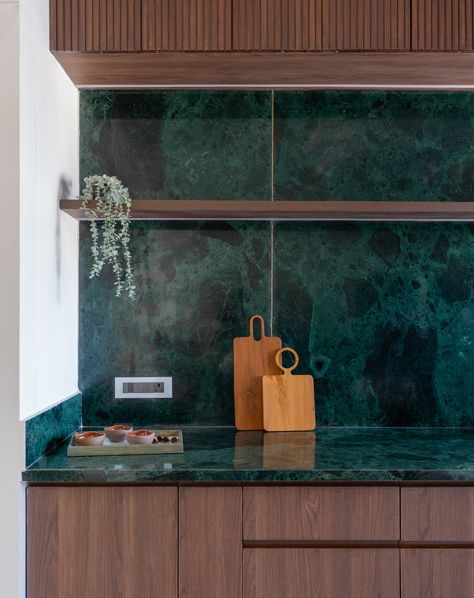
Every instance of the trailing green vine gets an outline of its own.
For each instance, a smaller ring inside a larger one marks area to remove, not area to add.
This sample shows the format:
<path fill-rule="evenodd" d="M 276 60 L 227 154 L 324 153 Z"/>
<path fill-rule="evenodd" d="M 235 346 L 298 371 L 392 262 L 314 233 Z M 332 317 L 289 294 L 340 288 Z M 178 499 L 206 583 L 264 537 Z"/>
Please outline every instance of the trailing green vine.
<path fill-rule="evenodd" d="M 116 296 L 119 297 L 125 291 L 130 299 L 135 299 L 135 289 L 131 255 L 129 247 L 130 239 L 129 225 L 132 202 L 127 189 L 116 177 L 110 177 L 106 175 L 97 175 L 84 178 L 84 188 L 81 195 L 82 207 L 91 220 L 90 227 L 92 240 L 91 247 L 91 252 L 93 260 L 90 271 L 90 278 L 98 277 L 105 265 L 111 265 L 115 279 L 114 283 Z M 91 207 L 92 200 L 96 202 L 95 207 Z"/>

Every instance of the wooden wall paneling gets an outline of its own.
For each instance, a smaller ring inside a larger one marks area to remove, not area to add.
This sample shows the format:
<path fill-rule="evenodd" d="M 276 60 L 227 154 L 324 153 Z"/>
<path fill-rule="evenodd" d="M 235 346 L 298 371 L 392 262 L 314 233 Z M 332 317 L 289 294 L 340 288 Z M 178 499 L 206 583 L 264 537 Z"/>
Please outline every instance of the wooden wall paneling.
<path fill-rule="evenodd" d="M 399 491 L 395 487 L 246 487 L 243 492 L 243 530 L 244 540 L 270 540 L 308 541 L 329 540 L 346 541 L 353 540 L 378 541 L 399 540 Z"/>
<path fill-rule="evenodd" d="M 431 598 L 472 598 L 474 591 L 474 549 L 432 548 L 433 549 L 401 549 L 401 597 L 406 598 L 418 598 L 422 597 Z"/>
<path fill-rule="evenodd" d="M 232 0 L 142 0 L 142 12 L 143 50 L 148 51 L 215 51 L 231 49 L 232 27 Z"/>
<path fill-rule="evenodd" d="M 409 50 L 411 41 L 411 10 L 410 0 L 335 0 L 327 1 L 323 0 L 322 4 L 323 16 L 323 27 L 322 31 L 323 45 L 323 50 L 356 51 L 373 51 L 377 50 L 394 51 Z"/>
<path fill-rule="evenodd" d="M 335 4 L 341 0 L 275 0 L 233 0 L 233 49 L 243 51 L 293 51 L 322 50 L 322 14 L 323 4 L 327 5 L 327 10 L 335 13 Z M 335 18 L 330 20 L 328 11 L 327 24 L 333 27 L 332 38 L 334 44 L 336 40 L 335 33 L 337 22 Z"/>
<path fill-rule="evenodd" d="M 57 7 L 58 0 L 50 0 L 50 49 L 54 50 L 58 48 L 57 34 L 58 24 L 57 20 L 58 14 L 58 5 Z"/>
<path fill-rule="evenodd" d="M 417 51 L 429 51 L 450 52 L 465 51 L 470 52 L 474 51 L 473 38 L 473 0 L 412 0 L 412 50 Z"/>
<path fill-rule="evenodd" d="M 238 487 L 190 487 L 180 487 L 179 495 L 179 598 L 241 598 L 242 594 L 242 489 Z"/>
<path fill-rule="evenodd" d="M 402 541 L 444 541 L 457 542 L 461 541 L 474 542 L 474 488 L 458 488 L 454 487 L 422 488 L 401 488 L 401 525 Z"/>
<path fill-rule="evenodd" d="M 145 596 L 154 596 L 159 588 L 159 595 L 165 598 L 177 598 L 177 487 L 133 487 L 33 487 L 27 489 L 27 598 L 47 598 L 99 596 L 106 598 Z"/>
<path fill-rule="evenodd" d="M 286 549 L 266 548 L 244 549 L 244 598 L 296 598 L 309 597 L 340 598 L 344 597 L 357 598 L 400 598 L 400 584 L 399 553 L 398 549 L 305 549 L 292 548 Z"/>

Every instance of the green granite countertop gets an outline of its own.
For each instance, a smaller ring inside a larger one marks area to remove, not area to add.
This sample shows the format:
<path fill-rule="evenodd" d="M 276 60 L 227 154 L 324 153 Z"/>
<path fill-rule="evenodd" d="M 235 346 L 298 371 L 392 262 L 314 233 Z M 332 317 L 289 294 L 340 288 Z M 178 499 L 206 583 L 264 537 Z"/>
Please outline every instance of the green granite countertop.
<path fill-rule="evenodd" d="M 144 483 L 166 481 L 227 482 L 273 481 L 306 482 L 329 481 L 474 481 L 474 428 L 321 428 L 314 432 L 284 433 L 238 432 L 233 428 L 189 428 L 183 427 L 185 454 L 175 454 L 126 457 L 66 457 L 66 441 L 53 452 L 43 457 L 23 472 L 23 481 L 45 483 Z"/>

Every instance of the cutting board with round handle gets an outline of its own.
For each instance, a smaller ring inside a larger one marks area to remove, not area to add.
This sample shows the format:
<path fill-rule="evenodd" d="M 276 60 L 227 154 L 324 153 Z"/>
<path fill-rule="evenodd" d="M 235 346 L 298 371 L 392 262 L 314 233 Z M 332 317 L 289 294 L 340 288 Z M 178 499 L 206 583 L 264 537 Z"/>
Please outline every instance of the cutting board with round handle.
<path fill-rule="evenodd" d="M 238 337 L 234 339 L 233 347 L 234 355 L 234 391 L 235 425 L 238 430 L 263 430 L 262 381 L 262 377 L 267 374 L 278 374 L 279 370 L 275 362 L 275 355 L 281 347 L 281 338 L 265 336 L 265 325 L 264 318 L 259 315 L 255 315 L 250 318 L 250 335 L 246 337 Z M 261 338 L 257 340 L 255 336 L 255 324 L 259 320 L 261 329 Z"/>
<path fill-rule="evenodd" d="M 284 348 L 278 351 L 275 357 L 276 364 L 283 374 L 277 375 L 264 375 L 263 380 L 263 410 L 264 430 L 269 431 L 306 431 L 313 430 L 316 424 L 314 398 L 314 384 L 312 375 L 293 375 L 292 372 L 297 366 L 300 358 L 294 349 Z M 285 368 L 280 360 L 284 352 L 291 352 L 296 360 L 291 367 Z"/>

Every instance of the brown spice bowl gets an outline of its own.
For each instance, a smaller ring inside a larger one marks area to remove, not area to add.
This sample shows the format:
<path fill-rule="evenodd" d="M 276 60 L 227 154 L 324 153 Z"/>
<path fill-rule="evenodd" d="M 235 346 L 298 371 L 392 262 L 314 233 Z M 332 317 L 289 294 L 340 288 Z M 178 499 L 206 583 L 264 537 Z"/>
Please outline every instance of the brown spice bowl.
<path fill-rule="evenodd" d="M 149 430 L 140 429 L 142 430 L 137 430 L 133 431 L 128 434 L 127 439 L 129 444 L 152 444 L 155 438 L 155 433 Z"/>
<path fill-rule="evenodd" d="M 76 433 L 74 437 L 76 444 L 80 446 L 98 446 L 103 444 L 105 437 L 105 433 L 103 432 L 88 431 L 84 432 Z"/>
<path fill-rule="evenodd" d="M 105 434 L 108 439 L 112 442 L 120 442 L 126 439 L 129 433 L 133 430 L 133 426 L 121 425 L 113 425 L 104 428 Z"/>

